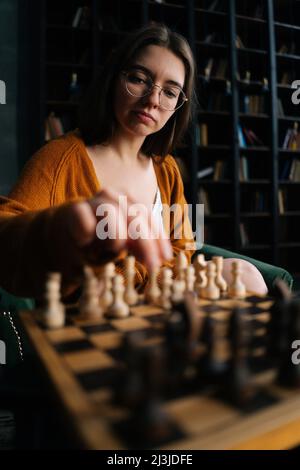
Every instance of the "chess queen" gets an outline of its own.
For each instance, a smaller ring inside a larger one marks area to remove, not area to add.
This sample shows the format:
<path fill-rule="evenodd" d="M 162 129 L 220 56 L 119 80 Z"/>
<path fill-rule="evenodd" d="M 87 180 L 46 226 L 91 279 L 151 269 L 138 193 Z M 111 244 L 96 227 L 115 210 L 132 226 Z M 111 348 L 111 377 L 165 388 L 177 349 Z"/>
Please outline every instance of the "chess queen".
<path fill-rule="evenodd" d="M 79 290 L 84 264 L 93 265 L 95 273 L 108 261 L 114 261 L 117 273 L 124 273 L 124 257 L 127 249 L 136 257 L 135 284 L 142 289 L 146 284 L 149 272 L 162 264 L 171 269 L 174 265 L 174 257 L 182 250 L 190 263 L 192 254 L 193 238 L 188 219 L 182 222 L 186 227 L 181 238 L 174 236 L 175 228 L 171 221 L 169 235 L 165 237 L 161 228 L 157 237 L 129 238 L 127 228 L 131 218 L 119 206 L 119 197 L 125 195 L 132 204 L 142 204 L 155 219 L 157 224 L 162 227 L 161 206 L 176 204 L 183 207 L 186 203 L 180 171 L 171 153 L 180 142 L 191 120 L 196 103 L 195 86 L 195 65 L 190 47 L 185 38 L 160 24 L 149 24 L 130 35 L 113 52 L 89 90 L 81 107 L 79 123 L 76 129 L 46 144 L 28 161 L 18 181 L 8 196 L 0 199 L 0 248 L 1 252 L 0 285 L 15 295 L 38 297 L 43 293 L 47 271 L 60 272 L 62 276 L 62 294 L 65 299 Z M 123 237 L 109 233 L 101 238 L 96 230 L 99 219 L 96 212 L 104 206 L 111 208 L 109 217 L 116 217 L 118 232 L 126 235 Z M 256 268 L 252 267 L 249 277 L 257 283 L 255 291 L 266 287 Z M 138 221 L 151 235 L 150 218 L 141 214 Z M 242 279 L 247 287 L 247 278 Z"/>

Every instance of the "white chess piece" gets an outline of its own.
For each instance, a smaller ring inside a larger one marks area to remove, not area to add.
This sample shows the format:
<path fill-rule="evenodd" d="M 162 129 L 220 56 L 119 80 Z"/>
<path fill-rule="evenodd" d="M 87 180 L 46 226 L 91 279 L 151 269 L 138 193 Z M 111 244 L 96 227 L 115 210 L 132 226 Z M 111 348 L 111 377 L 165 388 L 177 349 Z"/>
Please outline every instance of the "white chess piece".
<path fill-rule="evenodd" d="M 145 290 L 145 300 L 150 304 L 158 304 L 161 293 L 160 289 L 157 282 L 158 270 L 157 268 L 152 270 L 149 274 L 149 280 Z"/>
<path fill-rule="evenodd" d="M 128 317 L 130 312 L 128 304 L 124 300 L 124 293 L 125 289 L 123 276 L 119 274 L 114 277 L 113 282 L 112 290 L 113 296 L 113 301 L 107 312 L 107 315 L 114 318 L 123 318 Z"/>
<path fill-rule="evenodd" d="M 213 255 L 212 260 L 216 265 L 216 284 L 220 289 L 221 293 L 225 293 L 227 291 L 228 287 L 226 282 L 224 278 L 223 277 L 223 257 L 221 256 L 214 256 Z"/>
<path fill-rule="evenodd" d="M 59 328 L 64 326 L 65 322 L 65 309 L 64 305 L 60 301 L 60 297 L 61 273 L 49 273 L 47 277 L 46 284 L 45 299 L 46 303 L 44 308 L 42 310 L 42 320 L 44 324 L 47 328 Z"/>
<path fill-rule="evenodd" d="M 100 297 L 100 305 L 104 312 L 106 312 L 108 308 L 109 308 L 113 301 L 112 286 L 112 280 L 115 275 L 115 266 L 113 262 L 108 262 L 104 267 L 102 278 L 104 283 L 102 295 Z"/>
<path fill-rule="evenodd" d="M 102 317 L 103 311 L 99 303 L 99 283 L 97 278 L 90 267 L 86 266 L 84 268 L 84 279 L 82 295 L 79 301 L 79 306 L 80 316 L 86 319 L 99 319 Z"/>
<path fill-rule="evenodd" d="M 201 297 L 202 297 L 209 300 L 215 300 L 220 298 L 220 290 L 218 286 L 217 286 L 215 282 L 216 278 L 216 266 L 214 262 L 210 260 L 207 264 L 206 272 L 207 278 L 207 285 L 201 289 Z"/>
<path fill-rule="evenodd" d="M 171 296 L 171 302 L 175 304 L 183 301 L 185 288 L 185 282 L 177 279 L 176 278 L 173 282 L 171 289 L 172 293 Z"/>
<path fill-rule="evenodd" d="M 194 288 L 199 297 L 201 294 L 201 289 L 205 287 L 207 284 L 207 279 L 206 272 L 207 262 L 206 262 L 203 254 L 200 254 L 195 257 L 193 264 L 195 269 L 196 280 Z"/>
<path fill-rule="evenodd" d="M 124 298 L 128 305 L 134 305 L 137 303 L 138 299 L 138 294 L 134 287 L 135 271 L 135 257 L 133 256 L 128 256 L 125 260 L 125 276 L 126 282 L 125 293 Z"/>
<path fill-rule="evenodd" d="M 173 280 L 172 279 L 172 270 L 166 267 L 165 266 L 162 270 L 162 286 L 161 295 L 159 301 L 160 306 L 166 310 L 170 309 L 172 305 L 171 300 L 171 288 Z"/>
<path fill-rule="evenodd" d="M 241 269 L 239 261 L 233 261 L 232 264 L 232 283 L 229 285 L 228 292 L 229 297 L 236 298 L 244 298 L 246 295 L 246 289 L 241 279 Z"/>
<path fill-rule="evenodd" d="M 196 280 L 195 273 L 195 269 L 193 265 L 189 265 L 186 269 L 185 276 L 186 274 L 186 286 L 185 291 L 188 292 L 194 292 L 195 278 Z"/>
<path fill-rule="evenodd" d="M 180 250 L 176 258 L 176 267 L 175 265 L 176 273 L 176 279 L 183 282 L 185 287 L 186 277 L 185 273 L 188 266 L 188 261 L 186 256 L 184 252 Z"/>

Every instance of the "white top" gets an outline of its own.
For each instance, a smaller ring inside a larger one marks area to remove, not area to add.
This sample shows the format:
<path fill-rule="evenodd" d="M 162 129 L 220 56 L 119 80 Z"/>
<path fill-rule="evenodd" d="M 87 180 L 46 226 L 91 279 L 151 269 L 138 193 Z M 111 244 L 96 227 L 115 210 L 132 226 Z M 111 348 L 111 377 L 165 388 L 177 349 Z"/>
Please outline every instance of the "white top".
<path fill-rule="evenodd" d="M 162 212 L 163 208 L 161 198 L 161 194 L 158 186 L 157 190 L 154 203 L 153 206 L 152 213 L 159 226 L 162 230 L 163 231 L 164 230 L 163 225 L 163 221 Z"/>

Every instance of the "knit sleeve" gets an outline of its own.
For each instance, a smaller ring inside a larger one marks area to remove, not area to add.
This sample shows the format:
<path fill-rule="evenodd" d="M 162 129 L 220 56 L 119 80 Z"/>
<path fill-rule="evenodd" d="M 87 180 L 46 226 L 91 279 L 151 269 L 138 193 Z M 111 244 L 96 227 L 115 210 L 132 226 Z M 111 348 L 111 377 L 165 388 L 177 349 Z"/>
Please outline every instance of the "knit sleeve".
<path fill-rule="evenodd" d="M 55 207 L 55 186 L 58 175 L 66 154 L 65 143 L 59 140 L 50 142 L 34 155 L 25 166 L 17 183 L 7 197 L 0 197 L 0 285 L 9 292 L 17 296 L 40 297 L 47 271 L 58 268 L 54 261 L 54 250 L 62 254 L 62 262 L 70 262 L 70 252 L 71 248 L 66 241 L 66 234 L 57 234 L 54 228 L 59 226 L 59 220 L 64 209 L 63 205 Z"/>

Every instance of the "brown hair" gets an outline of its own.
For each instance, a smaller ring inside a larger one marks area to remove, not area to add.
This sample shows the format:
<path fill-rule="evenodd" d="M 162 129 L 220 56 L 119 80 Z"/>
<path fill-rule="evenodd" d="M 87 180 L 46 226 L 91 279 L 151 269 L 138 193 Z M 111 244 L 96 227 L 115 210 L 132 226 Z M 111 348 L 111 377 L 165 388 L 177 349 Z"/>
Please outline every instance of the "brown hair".
<path fill-rule="evenodd" d="M 125 69 L 141 50 L 149 45 L 156 45 L 167 48 L 183 61 L 185 69 L 185 81 L 183 89 L 188 99 L 186 103 L 173 114 L 161 130 L 146 137 L 141 150 L 148 156 L 158 155 L 164 157 L 179 144 L 192 118 L 196 101 L 195 84 L 195 63 L 191 49 L 186 39 L 179 34 L 172 31 L 163 24 L 151 23 L 130 34 L 126 40 L 116 49 L 112 53 L 99 76 L 90 88 L 80 108 L 79 115 L 79 130 L 86 145 L 93 145 L 107 142 L 112 138 L 116 121 L 113 111 L 113 99 L 116 81 L 121 71 Z"/>

